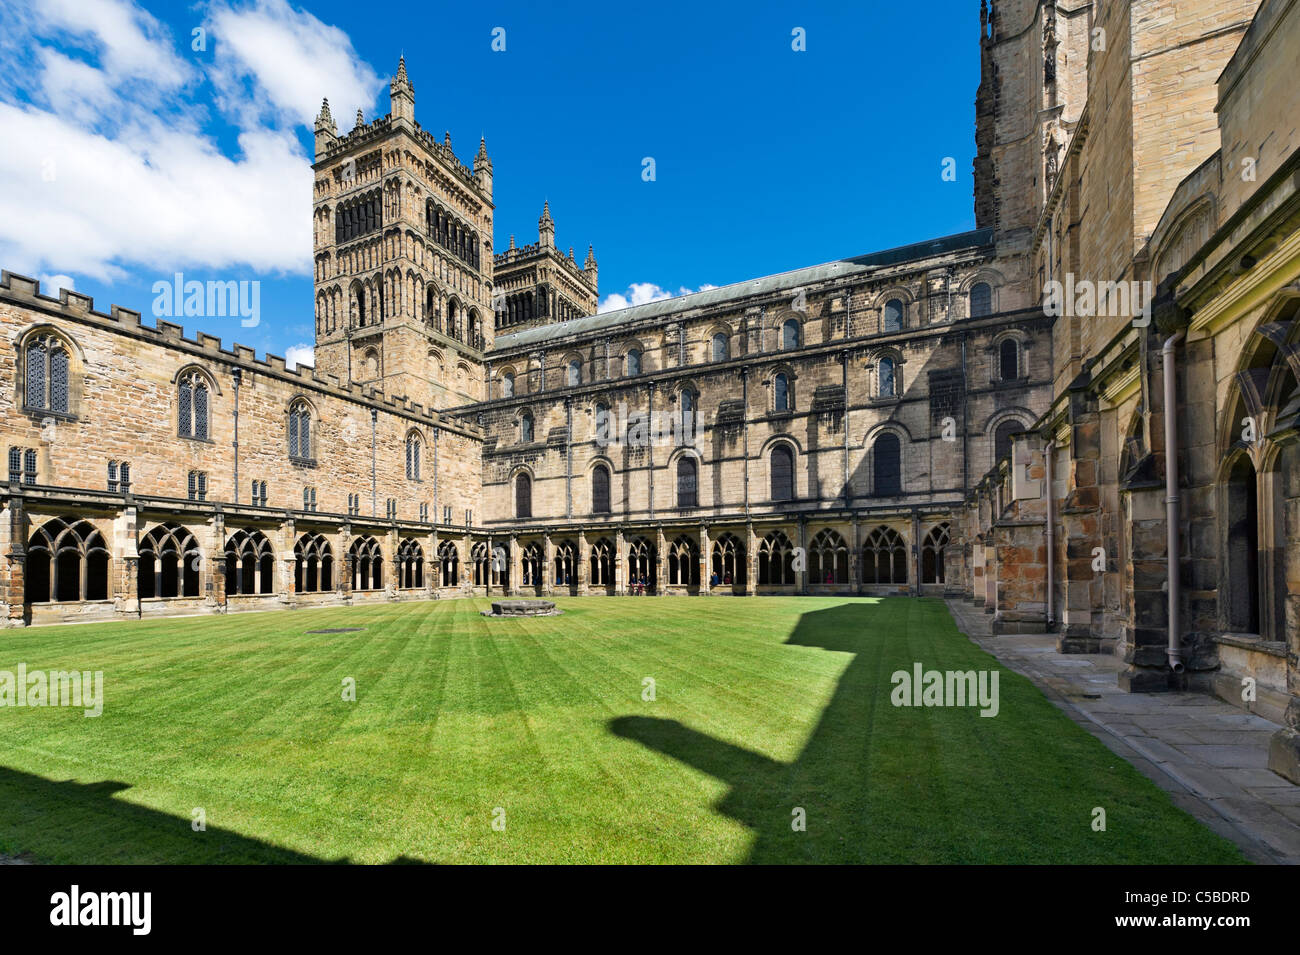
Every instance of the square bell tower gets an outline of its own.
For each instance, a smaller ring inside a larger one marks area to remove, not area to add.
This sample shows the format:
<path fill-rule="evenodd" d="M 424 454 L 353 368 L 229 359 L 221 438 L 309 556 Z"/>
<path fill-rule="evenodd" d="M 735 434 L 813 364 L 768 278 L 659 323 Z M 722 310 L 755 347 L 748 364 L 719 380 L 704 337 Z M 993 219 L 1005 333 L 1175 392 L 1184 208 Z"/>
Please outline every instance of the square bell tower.
<path fill-rule="evenodd" d="M 455 157 L 449 132 L 439 142 L 414 120 L 414 92 L 403 57 L 390 84 L 390 113 L 367 123 L 359 109 L 353 130 L 340 137 L 326 99 L 315 122 L 313 229 L 317 369 L 347 382 L 375 385 L 389 395 L 404 395 L 433 409 L 484 400 L 484 354 L 493 344 L 492 164 L 482 139 L 471 169 Z"/>

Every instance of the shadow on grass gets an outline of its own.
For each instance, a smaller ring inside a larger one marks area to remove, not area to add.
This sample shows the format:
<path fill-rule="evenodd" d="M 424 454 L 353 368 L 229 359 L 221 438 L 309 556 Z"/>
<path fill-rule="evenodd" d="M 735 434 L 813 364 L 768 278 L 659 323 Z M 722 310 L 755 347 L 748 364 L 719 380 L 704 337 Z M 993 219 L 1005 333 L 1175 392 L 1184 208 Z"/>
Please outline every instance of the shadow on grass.
<path fill-rule="evenodd" d="M 865 765 L 875 707 L 881 696 L 875 682 L 880 659 L 880 635 L 871 631 L 872 619 L 865 605 L 856 603 L 803 614 L 786 643 L 854 654 L 806 746 L 794 762 L 787 764 L 698 732 L 674 720 L 637 716 L 615 718 L 609 724 L 612 732 L 690 765 L 730 785 L 730 790 L 716 808 L 758 833 L 748 862 L 763 863 L 869 861 L 868 781 Z M 809 818 L 806 831 L 793 830 L 794 809 L 802 808 Z"/>
<path fill-rule="evenodd" d="M 329 860 L 298 852 L 209 825 L 204 832 L 193 832 L 190 819 L 135 805 L 115 797 L 131 786 L 114 780 L 87 784 L 70 781 L 56 781 L 0 766 L 0 835 L 13 852 L 30 861 L 78 864 L 151 863 L 188 864 L 349 864 L 349 858 Z M 422 861 L 400 856 L 390 864 L 418 864 Z"/>

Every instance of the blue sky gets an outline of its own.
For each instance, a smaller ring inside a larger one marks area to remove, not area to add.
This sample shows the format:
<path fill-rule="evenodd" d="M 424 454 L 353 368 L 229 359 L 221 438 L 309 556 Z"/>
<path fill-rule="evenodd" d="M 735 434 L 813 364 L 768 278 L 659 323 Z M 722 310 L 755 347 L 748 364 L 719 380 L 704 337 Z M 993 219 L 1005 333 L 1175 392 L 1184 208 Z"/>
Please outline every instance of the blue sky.
<path fill-rule="evenodd" d="M 978 0 L 941 0 L 922 9 L 892 2 L 687 4 L 447 3 L 378 4 L 221 0 L 192 5 L 144 0 L 0 0 L 0 118 L 8 143 L 0 158 L 0 266 L 92 294 L 103 311 L 111 301 L 153 316 L 154 283 L 182 272 L 187 280 L 260 281 L 260 322 L 244 328 L 238 318 L 181 318 L 185 327 L 307 361 L 312 332 L 310 257 L 311 119 L 327 95 L 342 132 L 351 128 L 358 105 L 368 118 L 388 112 L 387 81 L 404 52 L 421 124 L 438 135 L 449 130 L 458 153 L 468 164 L 484 134 L 494 162 L 497 248 L 534 241 L 542 202 L 549 198 L 561 248 L 596 246 L 604 307 L 727 283 L 972 228 L 973 103 L 978 79 Z M 655 159 L 655 182 L 642 180 L 643 158 Z M 495 28 L 505 30 L 505 51 L 491 49 Z M 944 158 L 955 159 L 955 182 L 942 177 Z M 794 29 L 804 30 L 806 50 L 792 50 Z"/>

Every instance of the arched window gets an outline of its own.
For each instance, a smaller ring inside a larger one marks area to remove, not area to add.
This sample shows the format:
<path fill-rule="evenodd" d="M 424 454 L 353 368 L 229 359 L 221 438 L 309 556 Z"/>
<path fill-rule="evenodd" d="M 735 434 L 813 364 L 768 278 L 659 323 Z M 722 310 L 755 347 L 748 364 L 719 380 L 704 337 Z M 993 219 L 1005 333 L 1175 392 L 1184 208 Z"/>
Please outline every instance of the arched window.
<path fill-rule="evenodd" d="M 773 379 L 773 409 L 779 412 L 791 410 L 790 404 L 789 383 L 787 375 L 783 373 L 777 373 Z"/>
<path fill-rule="evenodd" d="M 451 541 L 444 540 L 438 546 L 438 557 L 440 576 L 440 587 L 456 587 L 459 582 L 459 573 L 458 569 L 459 553 L 455 544 Z M 486 545 L 477 545 L 482 547 L 483 553 L 486 556 Z"/>
<path fill-rule="evenodd" d="M 406 439 L 406 455 L 405 459 L 406 469 L 406 476 L 408 480 L 419 481 L 421 477 L 421 462 L 422 442 L 419 435 L 411 432 Z"/>
<path fill-rule="evenodd" d="M 320 535 L 308 533 L 301 536 L 295 544 L 295 593 L 327 592 L 333 588 L 332 573 L 333 568 L 332 553 L 329 543 Z"/>
<path fill-rule="evenodd" d="M 832 529 L 827 528 L 819 532 L 813 539 L 809 548 L 808 561 L 809 583 L 816 585 L 848 584 L 849 580 L 849 556 L 848 547 L 842 536 Z"/>
<path fill-rule="evenodd" d="M 694 443 L 694 437 L 697 432 L 695 416 L 696 412 L 696 395 L 688 388 L 684 388 L 680 393 L 679 409 L 680 415 L 680 432 L 678 436 L 679 443 L 688 446 Z"/>
<path fill-rule="evenodd" d="M 182 437 L 207 440 L 209 436 L 209 389 L 207 381 L 201 373 L 196 371 L 187 373 L 180 379 L 178 389 L 178 434 Z"/>
<path fill-rule="evenodd" d="M 470 558 L 473 571 L 473 586 L 489 586 L 492 579 L 492 565 L 488 543 L 480 541 L 472 545 L 470 552 Z M 444 568 L 444 585 L 446 580 Z M 440 548 L 440 554 L 444 553 Z"/>
<path fill-rule="evenodd" d="M 25 407 L 29 410 L 68 414 L 70 407 L 70 363 L 69 352 L 61 340 L 52 335 L 40 335 L 30 340 L 25 347 Z"/>
<path fill-rule="evenodd" d="M 745 547 L 735 535 L 728 533 L 714 541 L 712 549 L 711 560 L 712 576 L 717 580 L 711 580 L 711 586 L 736 587 L 745 587 L 746 580 Z"/>
<path fill-rule="evenodd" d="M 893 358 L 887 356 L 880 359 L 877 366 L 878 378 L 878 392 L 880 397 L 896 397 L 898 393 L 898 387 L 895 362 Z"/>
<path fill-rule="evenodd" d="M 366 324 L 366 297 L 364 287 L 358 285 L 355 289 L 357 308 L 357 325 L 363 328 Z"/>
<path fill-rule="evenodd" d="M 644 537 L 639 537 L 628 547 L 628 563 L 629 581 L 640 585 L 643 581 L 648 591 L 652 591 L 657 584 L 657 561 L 656 548 Z"/>
<path fill-rule="evenodd" d="M 576 387 L 582 383 L 582 373 L 580 361 L 575 359 L 570 361 L 567 366 L 567 385 L 570 387 Z"/>
<path fill-rule="evenodd" d="M 697 540 L 687 535 L 681 535 L 671 545 L 668 554 L 668 562 L 669 584 L 692 587 L 698 586 L 700 582 L 699 544 Z"/>
<path fill-rule="evenodd" d="M 990 315 L 992 311 L 992 291 L 990 285 L 984 282 L 979 282 L 971 286 L 969 294 L 970 317 L 980 317 Z"/>
<path fill-rule="evenodd" d="M 773 531 L 767 535 L 759 545 L 758 554 L 758 581 L 759 585 L 780 586 L 790 586 L 796 583 L 793 561 L 793 546 L 787 535 L 780 531 Z"/>
<path fill-rule="evenodd" d="M 899 299 L 895 298 L 886 302 L 883 311 L 882 331 L 886 333 L 899 331 L 903 328 L 904 310 L 904 303 Z"/>
<path fill-rule="evenodd" d="M 139 545 L 138 592 L 141 597 L 170 598 L 199 596 L 201 553 L 193 536 L 187 529 L 174 525 L 163 524 L 156 527 L 147 534 Z"/>
<path fill-rule="evenodd" d="M 555 546 L 553 559 L 554 585 L 571 588 L 577 586 L 577 553 L 575 545 L 570 541 L 562 541 Z"/>
<path fill-rule="evenodd" d="M 1011 455 L 1012 448 L 1012 435 L 1018 433 L 1023 430 L 1023 424 L 1013 419 L 1006 419 L 998 424 L 995 430 L 994 439 L 994 464 Z"/>
<path fill-rule="evenodd" d="M 515 518 L 526 519 L 532 517 L 532 481 L 530 475 L 526 473 L 520 473 L 515 479 Z"/>
<path fill-rule="evenodd" d="M 226 591 L 228 595 L 256 595 L 273 593 L 275 588 L 274 557 L 269 541 L 261 531 L 251 531 L 237 530 L 227 541 L 225 549 L 226 562 L 225 573 Z"/>
<path fill-rule="evenodd" d="M 878 436 L 873 448 L 874 489 L 877 496 L 889 496 L 901 494 L 901 444 L 898 436 L 889 431 Z"/>
<path fill-rule="evenodd" d="M 1261 634 L 1260 568 L 1259 563 L 1259 506 L 1257 473 L 1248 455 L 1242 452 L 1233 463 L 1227 476 L 1225 501 L 1226 551 L 1223 556 L 1227 574 L 1224 601 L 1227 621 L 1233 632 L 1249 634 Z"/>
<path fill-rule="evenodd" d="M 312 453 L 311 424 L 311 410 L 305 401 L 297 401 L 291 405 L 289 416 L 289 456 L 294 459 L 303 460 L 310 460 Z"/>
<path fill-rule="evenodd" d="M 501 398 L 512 398 L 515 394 L 515 376 L 511 373 L 506 373 L 501 378 Z"/>
<path fill-rule="evenodd" d="M 458 330 L 459 326 L 459 305 L 455 299 L 449 299 L 447 308 L 446 321 L 444 329 L 444 333 L 449 337 L 459 340 Z"/>
<path fill-rule="evenodd" d="M 1019 347 L 1015 339 L 1009 338 L 1001 342 L 999 354 L 999 371 L 1001 379 L 1005 381 L 1013 381 L 1020 377 Z"/>
<path fill-rule="evenodd" d="M 90 522 L 55 518 L 45 524 L 29 538 L 25 563 L 25 601 L 29 603 L 101 600 L 108 599 L 109 553 L 102 535 Z"/>
<path fill-rule="evenodd" d="M 782 325 L 781 346 L 782 350 L 792 350 L 800 347 L 800 326 L 798 320 L 794 318 L 789 318 Z"/>
<path fill-rule="evenodd" d="M 771 497 L 772 501 L 789 501 L 794 499 L 795 495 L 794 468 L 794 458 L 793 453 L 789 446 L 782 444 L 773 448 L 770 455 L 770 475 Z"/>
<path fill-rule="evenodd" d="M 398 588 L 403 589 L 415 589 L 424 587 L 423 551 L 420 544 L 412 538 L 407 538 L 400 542 L 397 555 Z"/>
<path fill-rule="evenodd" d="M 862 554 L 863 584 L 906 584 L 908 580 L 906 548 L 904 541 L 897 531 L 881 526 L 871 533 L 864 545 Z"/>
<path fill-rule="evenodd" d="M 949 523 L 943 523 L 931 529 L 924 540 L 921 551 L 921 574 L 922 584 L 945 583 L 945 552 L 949 541 L 950 527 Z"/>
<path fill-rule="evenodd" d="M 614 424 L 608 406 L 598 401 L 595 407 L 595 415 L 596 443 L 601 447 L 605 447 L 616 440 L 616 436 L 613 430 Z"/>
<path fill-rule="evenodd" d="M 642 354 L 640 350 L 635 348 L 629 350 L 626 355 L 625 366 L 626 376 L 632 376 L 640 375 L 642 372 Z"/>
<path fill-rule="evenodd" d="M 354 540 L 349 550 L 352 567 L 352 590 L 357 591 L 375 590 L 382 588 L 382 567 L 383 561 L 380 545 L 376 539 L 368 535 L 363 535 Z"/>
<path fill-rule="evenodd" d="M 610 471 L 604 464 L 599 464 L 592 470 L 592 512 L 598 514 L 607 514 L 611 512 L 610 491 Z"/>
<path fill-rule="evenodd" d="M 534 441 L 534 420 L 532 414 L 528 412 L 524 412 L 520 418 L 519 427 L 520 441 L 523 443 L 530 443 Z"/>
<path fill-rule="evenodd" d="M 711 355 L 712 361 L 719 362 L 727 360 L 729 356 L 728 339 L 725 333 L 719 332 L 712 335 L 711 346 Z"/>
<path fill-rule="evenodd" d="M 614 546 L 607 538 L 601 538 L 592 545 L 590 555 L 590 562 L 589 585 L 593 587 L 603 587 L 608 589 L 614 586 Z"/>
<path fill-rule="evenodd" d="M 692 457 L 685 454 L 678 459 L 676 472 L 677 482 L 677 506 L 682 508 L 698 506 L 698 462 Z"/>

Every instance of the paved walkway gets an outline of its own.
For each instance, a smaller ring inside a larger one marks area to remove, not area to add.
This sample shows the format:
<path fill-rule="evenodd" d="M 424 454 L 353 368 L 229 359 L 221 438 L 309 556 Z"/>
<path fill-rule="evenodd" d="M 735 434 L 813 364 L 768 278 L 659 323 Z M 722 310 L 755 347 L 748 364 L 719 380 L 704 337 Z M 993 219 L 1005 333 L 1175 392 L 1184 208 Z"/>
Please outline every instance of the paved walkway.
<path fill-rule="evenodd" d="M 1203 693 L 1130 694 L 1119 689 L 1116 678 L 1124 663 L 1111 654 L 1064 655 L 1055 650 L 1055 634 L 991 636 L 989 614 L 960 600 L 947 601 L 959 628 L 1008 668 L 1027 677 L 1073 719 L 1170 794 L 1174 802 L 1215 831 L 1239 845 L 1252 862 L 1300 865 L 1300 788 L 1267 769 L 1268 742 L 1278 725 Z"/>

